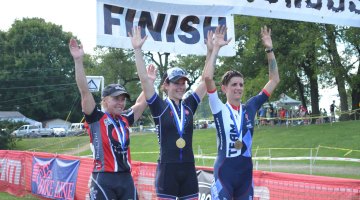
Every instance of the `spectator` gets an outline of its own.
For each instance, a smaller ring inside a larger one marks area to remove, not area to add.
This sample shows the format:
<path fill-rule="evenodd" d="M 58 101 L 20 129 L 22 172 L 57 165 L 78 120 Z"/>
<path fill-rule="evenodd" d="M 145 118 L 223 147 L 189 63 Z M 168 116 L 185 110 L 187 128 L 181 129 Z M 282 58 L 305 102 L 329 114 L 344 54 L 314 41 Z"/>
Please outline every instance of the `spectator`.
<path fill-rule="evenodd" d="M 280 125 L 284 123 L 285 123 L 286 110 L 282 107 L 282 109 L 281 107 L 279 113 L 280 121 Z"/>
<path fill-rule="evenodd" d="M 337 106 L 335 104 L 335 100 L 333 100 L 333 102 L 330 106 L 330 114 L 331 112 L 330 122 L 335 122 L 336 121 L 335 116 L 335 108 L 337 108 Z"/>
<path fill-rule="evenodd" d="M 266 109 L 262 106 L 259 111 L 260 121 L 260 125 L 266 125 Z"/>

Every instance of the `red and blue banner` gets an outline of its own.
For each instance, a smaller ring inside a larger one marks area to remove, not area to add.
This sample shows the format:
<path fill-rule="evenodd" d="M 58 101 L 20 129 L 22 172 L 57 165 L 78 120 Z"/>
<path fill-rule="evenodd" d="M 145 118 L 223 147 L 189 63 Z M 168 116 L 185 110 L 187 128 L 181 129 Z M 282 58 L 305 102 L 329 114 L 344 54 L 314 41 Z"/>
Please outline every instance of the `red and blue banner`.
<path fill-rule="evenodd" d="M 47 198 L 56 199 L 63 199 L 70 200 L 74 199 L 75 193 L 76 183 L 80 161 L 78 160 L 66 160 L 55 158 L 40 158 L 34 156 L 32 163 L 31 189 L 33 194 L 36 194 Z"/>

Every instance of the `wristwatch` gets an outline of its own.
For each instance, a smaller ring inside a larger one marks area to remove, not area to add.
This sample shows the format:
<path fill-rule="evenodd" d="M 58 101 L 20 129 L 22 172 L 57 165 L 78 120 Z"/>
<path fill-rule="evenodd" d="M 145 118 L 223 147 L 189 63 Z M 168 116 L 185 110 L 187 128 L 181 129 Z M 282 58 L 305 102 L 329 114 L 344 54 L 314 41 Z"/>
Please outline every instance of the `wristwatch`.
<path fill-rule="evenodd" d="M 265 50 L 266 54 L 267 53 L 273 52 L 273 48 L 268 49 L 267 47 Z"/>

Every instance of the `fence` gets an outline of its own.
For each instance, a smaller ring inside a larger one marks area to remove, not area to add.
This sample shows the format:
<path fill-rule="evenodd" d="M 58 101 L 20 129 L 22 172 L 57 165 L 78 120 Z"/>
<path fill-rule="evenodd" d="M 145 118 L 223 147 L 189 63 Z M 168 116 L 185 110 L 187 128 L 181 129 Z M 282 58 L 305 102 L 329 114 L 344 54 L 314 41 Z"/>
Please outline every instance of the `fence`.
<path fill-rule="evenodd" d="M 310 199 L 327 199 L 360 200 L 360 180 L 337 178 L 322 177 L 316 176 L 281 173 L 258 171 L 254 171 L 255 199 L 261 200 L 270 199 L 274 200 L 287 199 L 301 199 L 305 200 Z M 33 156 L 46 158 L 75 159 L 80 160 L 80 164 L 78 172 L 75 195 L 75 199 L 82 200 L 88 199 L 88 188 L 92 167 L 92 158 L 84 158 L 72 156 L 35 152 L 13 151 L 0 150 L 0 191 L 4 191 L 17 196 L 22 196 L 31 192 L 32 161 Z M 154 180 L 156 168 L 156 164 L 132 161 L 132 174 L 137 187 L 140 199 L 149 200 L 156 199 L 154 184 Z M 200 182 L 199 187 L 206 186 L 209 190 L 212 168 L 198 167 L 199 170 L 209 172 L 210 176 L 207 183 Z M 209 194 L 199 193 L 200 199 L 211 199 Z"/>

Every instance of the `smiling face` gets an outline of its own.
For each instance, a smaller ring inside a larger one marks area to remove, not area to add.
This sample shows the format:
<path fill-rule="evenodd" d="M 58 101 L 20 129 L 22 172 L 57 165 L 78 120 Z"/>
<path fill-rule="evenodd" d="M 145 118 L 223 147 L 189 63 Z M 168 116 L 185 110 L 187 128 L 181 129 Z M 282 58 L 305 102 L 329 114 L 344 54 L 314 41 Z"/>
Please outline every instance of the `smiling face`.
<path fill-rule="evenodd" d="M 229 81 L 227 85 L 222 85 L 222 92 L 226 94 L 227 100 L 229 102 L 240 102 L 241 99 L 243 94 L 244 86 L 244 82 L 243 78 L 238 76 L 233 76 Z"/>
<path fill-rule="evenodd" d="M 186 78 L 182 78 L 174 82 L 169 81 L 164 83 L 164 88 L 167 92 L 168 97 L 173 100 L 178 101 L 182 98 L 186 91 Z"/>
<path fill-rule="evenodd" d="M 111 114 L 114 115 L 120 115 L 125 108 L 126 104 L 126 96 L 122 94 L 123 95 L 113 96 L 107 96 L 103 98 L 102 103 L 105 110 L 106 111 Z"/>

